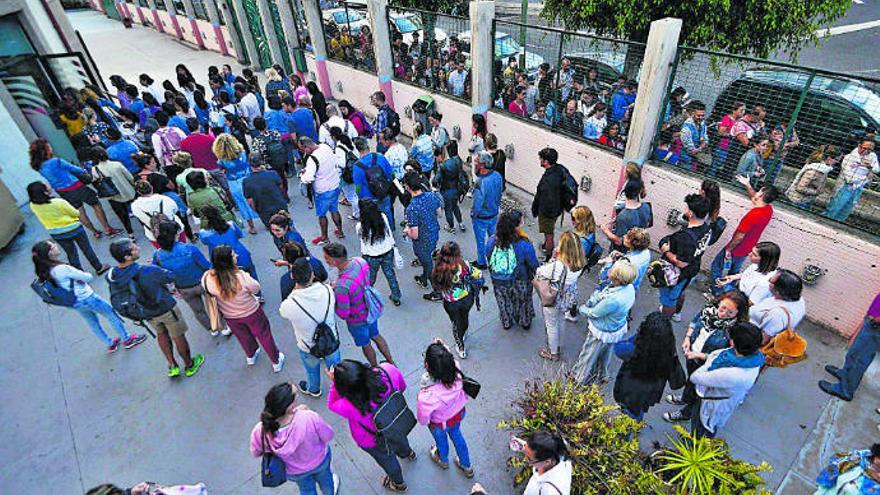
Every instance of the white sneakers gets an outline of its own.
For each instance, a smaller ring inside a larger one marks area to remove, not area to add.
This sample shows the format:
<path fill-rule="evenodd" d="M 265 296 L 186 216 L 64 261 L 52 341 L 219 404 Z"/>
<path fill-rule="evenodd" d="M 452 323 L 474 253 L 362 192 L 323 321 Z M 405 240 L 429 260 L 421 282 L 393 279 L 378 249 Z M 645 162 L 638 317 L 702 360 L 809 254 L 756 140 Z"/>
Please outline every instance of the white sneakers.
<path fill-rule="evenodd" d="M 232 332 L 228 325 L 224 327 L 224 329 L 219 333 L 224 336 L 228 336 L 232 334 Z"/>
<path fill-rule="evenodd" d="M 279 373 L 283 369 L 286 357 L 283 352 L 279 352 L 279 356 L 278 363 L 272 365 L 273 371 L 275 373 Z"/>
<path fill-rule="evenodd" d="M 259 356 L 262 350 L 258 347 L 252 357 L 248 357 L 246 358 L 247 366 L 252 366 L 256 363 Z"/>

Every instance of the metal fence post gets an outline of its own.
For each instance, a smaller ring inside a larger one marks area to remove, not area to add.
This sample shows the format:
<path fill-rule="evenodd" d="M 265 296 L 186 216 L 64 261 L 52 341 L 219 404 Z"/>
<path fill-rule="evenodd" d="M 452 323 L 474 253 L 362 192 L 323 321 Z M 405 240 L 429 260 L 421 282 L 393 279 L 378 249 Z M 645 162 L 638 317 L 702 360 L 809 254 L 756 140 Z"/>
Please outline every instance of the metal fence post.
<path fill-rule="evenodd" d="M 782 163 L 781 161 L 784 148 L 794 131 L 794 127 L 807 95 L 810 87 L 816 75 L 815 70 L 811 71 L 797 102 L 796 106 L 788 122 L 779 148 L 775 150 L 772 170 L 765 170 L 766 175 L 764 184 L 774 184 L 778 176 L 782 169 Z"/>
<path fill-rule="evenodd" d="M 554 97 L 554 106 L 553 113 L 551 116 L 551 127 L 555 129 L 560 120 L 561 115 L 563 110 L 560 109 L 560 99 L 561 91 L 559 87 L 560 79 L 561 60 L 563 53 L 563 47 L 565 40 L 565 34 L 559 34 L 559 41 L 557 57 L 557 63 L 555 67 Z"/>

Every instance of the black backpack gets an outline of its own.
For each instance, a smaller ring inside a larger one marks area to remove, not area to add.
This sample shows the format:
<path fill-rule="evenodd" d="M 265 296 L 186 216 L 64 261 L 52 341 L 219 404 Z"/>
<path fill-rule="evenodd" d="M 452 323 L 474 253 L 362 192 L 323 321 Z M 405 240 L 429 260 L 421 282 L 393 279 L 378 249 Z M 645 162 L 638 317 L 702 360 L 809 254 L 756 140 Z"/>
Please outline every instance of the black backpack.
<path fill-rule="evenodd" d="M 139 322 L 149 318 L 152 312 L 148 310 L 143 301 L 144 299 L 137 282 L 140 272 L 140 267 L 135 275 L 127 282 L 123 282 L 113 279 L 112 275 L 115 269 L 111 269 L 107 275 L 107 279 L 110 290 L 110 302 L 113 309 L 120 315 L 131 320 Z"/>
<path fill-rule="evenodd" d="M 401 127 L 400 126 L 400 121 L 399 114 L 389 106 L 387 109 L 387 128 L 391 129 L 394 132 L 395 136 L 400 134 Z"/>
<path fill-rule="evenodd" d="M 288 160 L 288 153 L 286 148 L 280 137 L 271 136 L 265 138 L 265 146 L 268 164 L 275 169 L 283 169 L 287 166 Z"/>
<path fill-rule="evenodd" d="M 568 169 L 560 165 L 563 173 L 563 180 L 561 186 L 561 202 L 562 206 L 566 211 L 570 211 L 577 203 L 579 197 L 578 184 L 576 180 L 568 170 Z"/>
<path fill-rule="evenodd" d="M 372 418 L 376 426 L 376 431 L 361 425 L 362 427 L 376 437 L 377 446 L 384 446 L 387 451 L 398 451 L 397 447 L 407 444 L 407 437 L 417 423 L 416 417 L 409 407 L 403 394 L 400 390 L 394 389 L 392 380 L 386 371 L 381 366 L 377 369 L 386 376 L 391 393 L 384 398 L 373 413 Z"/>
<path fill-rule="evenodd" d="M 329 313 L 331 298 L 334 297 L 329 287 L 325 286 L 328 291 L 328 302 L 323 319 L 320 321 L 313 317 L 291 294 L 290 299 L 313 321 L 317 324 L 312 339 L 312 344 L 309 348 L 309 353 L 315 357 L 320 359 L 330 355 L 338 350 L 340 343 L 337 333 L 327 324 L 327 317 Z"/>
<path fill-rule="evenodd" d="M 586 271 L 590 271 L 591 268 L 596 265 L 603 254 L 605 250 L 598 244 L 600 243 L 594 241 L 590 248 L 590 252 L 586 253 Z"/>
<path fill-rule="evenodd" d="M 377 154 L 373 152 L 371 167 L 366 167 L 362 162 L 358 162 L 357 166 L 363 170 L 366 176 L 367 186 L 371 194 L 379 201 L 383 199 L 389 195 L 393 184 L 381 166 L 376 165 Z"/>
<path fill-rule="evenodd" d="M 354 154 L 352 150 L 343 145 L 340 144 L 336 146 L 341 146 L 345 153 L 345 164 L 343 168 L 341 173 L 341 177 L 343 181 L 349 184 L 353 184 L 353 166 L 358 162 L 358 157 Z"/>

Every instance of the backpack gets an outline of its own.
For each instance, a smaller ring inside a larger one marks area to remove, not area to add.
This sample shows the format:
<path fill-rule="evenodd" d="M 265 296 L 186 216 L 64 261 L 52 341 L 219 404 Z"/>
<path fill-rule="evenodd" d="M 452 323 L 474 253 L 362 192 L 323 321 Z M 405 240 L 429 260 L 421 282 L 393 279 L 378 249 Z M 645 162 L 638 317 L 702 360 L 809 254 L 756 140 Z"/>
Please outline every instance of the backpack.
<path fill-rule="evenodd" d="M 149 225 L 147 225 L 154 237 L 158 237 L 159 235 L 160 226 L 165 223 L 174 222 L 164 212 L 164 202 L 160 201 L 160 206 L 159 211 L 152 214 L 146 213 L 149 219 Z"/>
<path fill-rule="evenodd" d="M 366 167 L 362 162 L 358 161 L 357 166 L 363 170 L 365 174 L 368 188 L 370 193 L 374 196 L 376 200 L 381 200 L 388 196 L 393 186 L 392 182 L 385 173 L 381 166 L 376 165 L 377 155 L 378 154 L 374 153 L 370 167 Z"/>
<path fill-rule="evenodd" d="M 393 387 L 393 383 L 386 370 L 378 366 L 379 371 L 384 374 L 388 382 L 388 386 L 391 391 L 389 395 L 384 398 L 373 413 L 372 418 L 376 427 L 375 431 L 360 424 L 365 429 L 376 437 L 377 446 L 384 444 L 386 451 L 396 451 L 395 446 L 407 445 L 407 436 L 417 423 L 415 416 L 409 407 L 403 394 Z"/>
<path fill-rule="evenodd" d="M 167 127 L 156 130 L 154 134 L 158 135 L 162 144 L 164 161 L 166 164 L 170 163 L 175 153 L 180 152 L 180 144 L 182 140 L 179 133 L 173 130 L 177 128 Z"/>
<path fill-rule="evenodd" d="M 562 166 L 562 170 L 564 175 L 561 190 L 561 202 L 562 206 L 566 211 L 570 211 L 577 203 L 579 196 L 578 184 L 576 180 L 568 170 L 568 169 Z"/>
<path fill-rule="evenodd" d="M 348 184 L 352 184 L 354 182 L 353 177 L 353 168 L 358 159 L 351 149 L 349 149 L 344 145 L 337 145 L 341 146 L 345 153 L 345 163 L 342 169 L 341 176 L 342 180 Z"/>
<path fill-rule="evenodd" d="M 290 299 L 313 321 L 317 324 L 312 339 L 312 344 L 309 348 L 309 353 L 313 356 L 320 359 L 330 355 L 337 351 L 340 345 L 339 337 L 327 323 L 327 318 L 329 313 L 331 298 L 334 297 L 330 288 L 325 285 L 328 291 L 328 302 L 323 319 L 320 321 L 316 319 L 291 295 Z"/>
<path fill-rule="evenodd" d="M 353 121 L 356 117 L 362 122 L 363 132 L 359 135 L 368 139 L 374 136 L 375 132 L 372 126 L 368 120 L 361 112 L 355 111 L 349 120 Z"/>
<path fill-rule="evenodd" d="M 649 264 L 646 272 L 646 276 L 651 286 L 655 288 L 665 288 L 675 286 L 678 282 L 682 271 L 679 267 L 664 259 L 658 259 L 653 261 Z"/>
<path fill-rule="evenodd" d="M 265 138 L 265 147 L 268 164 L 275 169 L 283 169 L 287 166 L 288 160 L 288 154 L 287 149 L 280 138 L 276 138 L 274 134 Z"/>
<path fill-rule="evenodd" d="M 113 309 L 120 315 L 126 318 L 136 321 L 142 321 L 149 318 L 150 312 L 143 302 L 143 298 L 138 284 L 137 279 L 140 273 L 140 267 L 135 274 L 128 282 L 124 282 L 113 280 L 112 275 L 115 269 L 108 272 L 107 279 L 110 290 L 110 302 Z"/>
<path fill-rule="evenodd" d="M 395 136 L 400 134 L 401 129 L 400 125 L 400 121 L 399 114 L 389 106 L 386 107 L 387 117 L 387 128 L 391 129 L 394 132 Z"/>
<path fill-rule="evenodd" d="M 492 252 L 489 257 L 488 264 L 490 271 L 493 276 L 500 276 L 499 278 L 507 279 L 512 277 L 517 267 L 517 257 L 512 245 L 502 249 L 497 247 Z"/>
<path fill-rule="evenodd" d="M 40 279 L 34 279 L 31 285 L 32 290 L 41 298 L 44 303 L 55 306 L 72 307 L 76 302 L 76 297 L 74 291 L 74 281 L 70 280 L 69 288 L 64 288 L 58 285 L 52 280 L 41 281 Z"/>
<path fill-rule="evenodd" d="M 459 166 L 459 170 L 457 180 L 457 188 L 460 194 L 463 195 L 467 193 L 471 188 L 472 184 L 471 177 L 470 173 L 463 168 L 464 167 Z"/>
<path fill-rule="evenodd" d="M 368 324 L 373 324 L 381 317 L 384 311 L 384 305 L 382 302 L 382 295 L 371 285 L 367 285 L 364 290 L 364 297 L 368 312 L 366 322 Z"/>

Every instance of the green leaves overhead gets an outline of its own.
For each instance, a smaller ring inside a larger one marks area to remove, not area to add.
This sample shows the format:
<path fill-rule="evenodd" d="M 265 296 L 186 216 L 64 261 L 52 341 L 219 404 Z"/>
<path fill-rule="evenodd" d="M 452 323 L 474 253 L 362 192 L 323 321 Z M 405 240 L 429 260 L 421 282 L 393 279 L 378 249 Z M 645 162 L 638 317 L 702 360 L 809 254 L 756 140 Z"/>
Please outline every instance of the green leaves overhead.
<path fill-rule="evenodd" d="M 652 21 L 668 17 L 684 19 L 680 44 L 712 50 L 766 58 L 779 50 L 785 51 L 794 59 L 805 45 L 818 43 L 817 31 L 845 14 L 852 4 L 852 0 L 693 0 L 689 1 L 671 0 L 545 0 L 541 15 L 550 21 L 561 24 L 568 30 L 588 30 L 598 35 L 645 42 Z"/>

